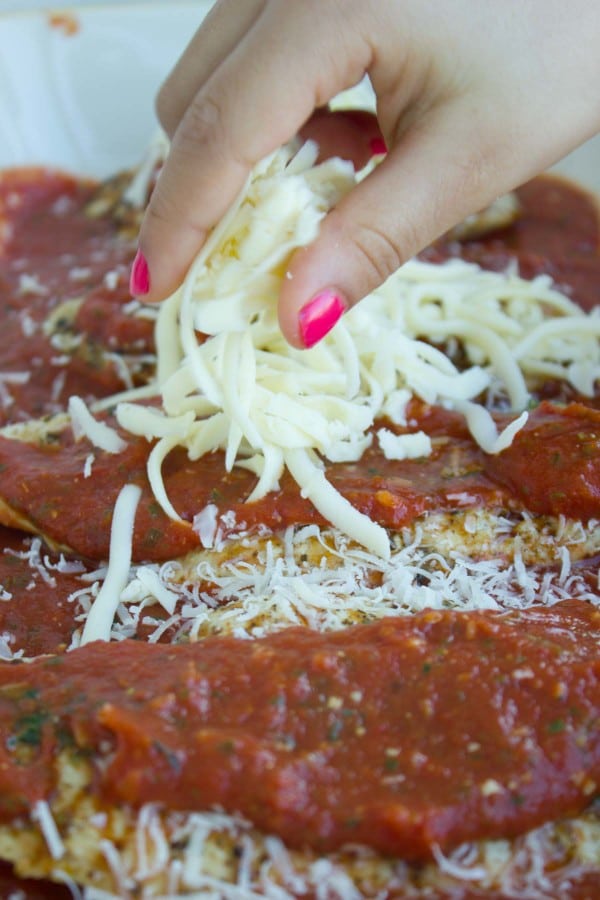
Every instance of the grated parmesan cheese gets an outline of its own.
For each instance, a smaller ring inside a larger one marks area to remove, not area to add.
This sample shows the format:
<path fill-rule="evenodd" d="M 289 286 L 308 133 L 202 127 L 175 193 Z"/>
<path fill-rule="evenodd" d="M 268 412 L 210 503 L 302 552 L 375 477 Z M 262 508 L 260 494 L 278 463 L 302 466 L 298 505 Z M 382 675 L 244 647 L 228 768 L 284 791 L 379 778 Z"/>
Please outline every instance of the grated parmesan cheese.
<path fill-rule="evenodd" d="M 118 270 L 111 270 L 106 272 L 103 278 L 103 283 L 107 290 L 112 291 L 116 290 L 119 283 L 120 274 Z"/>
<path fill-rule="evenodd" d="M 92 469 L 95 458 L 94 454 L 88 454 L 84 462 L 83 477 L 88 479 L 92 473 Z"/>
<path fill-rule="evenodd" d="M 150 596 L 156 600 L 166 611 L 169 615 L 173 614 L 178 597 L 177 593 L 167 588 L 161 580 L 157 571 L 149 566 L 142 566 L 137 568 L 135 579 L 129 582 L 125 590 L 120 593 L 122 602 L 140 601 Z"/>
<path fill-rule="evenodd" d="M 48 294 L 48 289 L 39 280 L 38 276 L 25 273 L 21 273 L 19 276 L 19 285 L 18 290 L 21 295 L 25 295 L 44 296 Z"/>
<path fill-rule="evenodd" d="M 88 885 L 84 890 L 84 900 L 114 900 L 135 896 L 177 900 L 206 897 L 237 900 L 252 900 L 265 897 L 286 900 L 308 895 L 323 900 L 338 898 L 345 900 L 389 896 L 463 896 L 466 887 L 478 894 L 509 897 L 515 900 L 546 900 L 569 895 L 570 884 L 579 876 L 596 872 L 600 837 L 599 820 L 585 816 L 538 828 L 512 841 L 492 840 L 463 844 L 447 855 L 434 847 L 435 862 L 416 869 L 397 859 L 384 859 L 366 848 L 351 846 L 322 858 L 313 853 L 290 850 L 275 836 L 261 834 L 242 818 L 216 811 L 169 814 L 152 803 L 140 809 L 133 821 L 127 821 L 128 841 L 124 847 L 121 834 L 117 839 L 107 826 L 98 825 L 100 851 L 110 871 L 113 891 Z"/>
<path fill-rule="evenodd" d="M 7 386 L 8 385 L 24 385 L 30 380 L 30 372 L 0 372 L 0 403 L 5 410 L 13 404 L 14 399 Z"/>
<path fill-rule="evenodd" d="M 128 586 L 121 592 L 110 634 L 111 639 L 134 637 L 141 622 L 152 629 L 147 640 L 154 642 L 168 629 L 174 642 L 197 639 L 211 633 L 226 633 L 250 640 L 288 626 L 300 625 L 323 631 L 334 630 L 386 616 L 408 615 L 424 609 L 489 610 L 524 609 L 534 604 L 548 606 L 565 599 L 576 597 L 598 605 L 598 597 L 583 575 L 565 565 L 545 571 L 525 566 L 521 553 L 526 535 L 515 524 L 510 544 L 502 543 L 502 523 L 480 513 L 472 527 L 481 543 L 473 545 L 476 550 L 489 544 L 499 554 L 492 558 L 470 558 L 460 551 L 443 547 L 444 553 L 431 550 L 438 542 L 434 531 L 426 538 L 419 527 L 413 536 L 404 534 L 387 561 L 352 544 L 338 531 L 322 531 L 317 525 L 287 529 L 284 535 L 242 536 L 220 540 L 212 550 L 199 550 L 182 559 L 132 571 Z M 71 599 L 79 601 L 85 619 L 94 600 L 94 589 L 75 592 Z M 568 549 L 549 542 L 548 562 L 565 559 Z M 540 558 L 544 537 L 534 529 L 529 536 L 536 558 Z M 168 613 L 167 620 L 144 613 L 144 609 L 159 601 Z M 450 525 L 444 516 L 438 525 L 444 534 Z M 86 580 L 104 576 L 104 572 L 85 574 Z M 456 528 L 457 514 L 452 515 L 451 527 Z"/>

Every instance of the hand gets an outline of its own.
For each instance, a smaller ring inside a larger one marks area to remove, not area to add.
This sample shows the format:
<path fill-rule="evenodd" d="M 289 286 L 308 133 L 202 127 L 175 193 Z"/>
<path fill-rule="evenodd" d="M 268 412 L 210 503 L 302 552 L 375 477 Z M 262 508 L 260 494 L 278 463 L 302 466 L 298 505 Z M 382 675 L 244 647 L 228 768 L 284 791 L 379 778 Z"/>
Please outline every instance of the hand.
<path fill-rule="evenodd" d="M 220 0 L 210 13 L 159 93 L 158 116 L 173 142 L 143 222 L 132 287 L 151 301 L 163 299 L 178 285 L 206 237 L 237 194 L 254 164 L 297 133 L 332 97 L 369 73 L 377 98 L 378 122 L 389 151 L 385 160 L 324 219 L 318 239 L 294 255 L 280 296 L 279 315 L 282 331 L 291 344 L 301 347 L 322 338 L 343 312 L 380 284 L 393 270 L 458 221 L 539 172 L 600 129 L 600 5 L 584 0 L 502 0 L 501 4 L 475 0 L 263 0 Z M 363 146 L 378 132 L 367 123 Z"/>

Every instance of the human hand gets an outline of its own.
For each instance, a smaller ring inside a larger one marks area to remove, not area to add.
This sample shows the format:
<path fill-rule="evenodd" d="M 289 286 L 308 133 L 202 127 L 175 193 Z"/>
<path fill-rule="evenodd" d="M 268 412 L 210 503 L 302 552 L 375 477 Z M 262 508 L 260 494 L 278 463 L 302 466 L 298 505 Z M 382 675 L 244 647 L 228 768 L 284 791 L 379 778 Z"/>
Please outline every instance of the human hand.
<path fill-rule="evenodd" d="M 588 0 L 506 0 L 495 4 L 471 0 L 344 0 L 221 0 L 213 8 L 160 92 L 157 113 L 173 143 L 140 229 L 140 251 L 133 268 L 132 293 L 154 302 L 165 297 L 178 285 L 205 238 L 236 196 L 254 163 L 294 136 L 334 96 L 368 73 L 377 97 L 378 122 L 389 151 L 385 160 L 324 219 L 317 240 L 293 255 L 280 297 L 279 318 L 283 333 L 293 346 L 308 346 L 325 335 L 342 313 L 381 283 L 393 270 L 457 222 L 539 172 L 600 129 L 600 7 Z M 365 119 L 365 133 L 350 154 L 356 157 L 378 133 Z"/>

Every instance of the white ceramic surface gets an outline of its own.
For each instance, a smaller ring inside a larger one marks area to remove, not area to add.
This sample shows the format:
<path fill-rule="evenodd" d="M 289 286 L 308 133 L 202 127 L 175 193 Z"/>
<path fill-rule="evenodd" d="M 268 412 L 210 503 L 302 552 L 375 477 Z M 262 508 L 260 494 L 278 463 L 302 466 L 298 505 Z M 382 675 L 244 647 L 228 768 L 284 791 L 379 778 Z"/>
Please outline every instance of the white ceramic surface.
<path fill-rule="evenodd" d="M 94 5 L 94 0 L 79 0 L 70 13 L 77 25 L 75 33 L 52 23 L 50 8 L 58 12 L 66 7 L 50 0 L 0 0 L 0 167 L 36 163 L 57 166 L 81 174 L 102 177 L 138 161 L 157 126 L 152 105 L 156 89 L 177 58 L 211 4 L 211 0 L 140 0 Z M 558 168 L 600 193 L 600 138 L 596 138 L 567 158 Z M 47 7 L 31 12 L 32 6 Z"/>
<path fill-rule="evenodd" d="M 157 89 L 210 6 L 209 0 L 173 1 L 169 2 L 136 4 L 119 3 L 74 9 L 69 13 L 77 31 L 54 23 L 51 10 L 0 14 L 0 167 L 33 163 L 58 166 L 77 173 L 104 176 L 137 162 L 157 126 L 152 102 Z"/>
<path fill-rule="evenodd" d="M 61 3 L 56 0 L 0 0 L 0 13 L 7 12 L 19 12 L 44 9 L 60 12 L 66 8 L 80 8 L 84 6 L 99 6 L 99 0 L 66 0 L 66 3 Z M 119 5 L 124 6 L 136 4 L 150 4 L 154 3 L 164 5 L 165 0 L 119 0 Z M 118 0 L 112 0 L 114 4 Z"/>

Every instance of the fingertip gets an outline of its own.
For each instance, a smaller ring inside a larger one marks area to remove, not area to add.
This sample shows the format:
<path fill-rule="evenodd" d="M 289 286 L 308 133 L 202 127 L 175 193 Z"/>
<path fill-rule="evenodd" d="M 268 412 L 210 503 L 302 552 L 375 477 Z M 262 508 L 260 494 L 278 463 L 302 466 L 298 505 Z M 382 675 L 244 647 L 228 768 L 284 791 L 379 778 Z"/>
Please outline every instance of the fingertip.
<path fill-rule="evenodd" d="M 322 243 L 319 239 L 312 244 L 297 251 L 292 257 L 280 293 L 278 312 L 281 331 L 288 342 L 297 349 L 309 349 L 321 341 L 334 327 L 355 301 L 346 287 L 341 286 L 341 280 L 335 277 L 339 262 L 333 254 L 322 253 Z"/>
<path fill-rule="evenodd" d="M 206 232 L 186 226 L 183 222 L 171 222 L 153 219 L 148 209 L 140 231 L 138 248 L 131 267 L 129 287 L 132 296 L 148 303 L 157 303 L 167 298 L 181 285 L 192 263 L 205 241 Z"/>
<path fill-rule="evenodd" d="M 149 267 L 145 256 L 139 248 L 135 256 L 131 267 L 129 283 L 129 289 L 132 296 L 138 298 L 144 298 L 149 293 L 150 285 Z"/>
<path fill-rule="evenodd" d="M 317 344 L 333 329 L 348 307 L 348 303 L 339 289 L 333 287 L 329 287 L 319 291 L 301 307 L 298 313 L 298 331 L 301 344 L 304 348 L 309 349 Z"/>
<path fill-rule="evenodd" d="M 168 251 L 164 250 L 160 253 L 146 253 L 140 247 L 137 251 L 132 264 L 130 274 L 129 289 L 132 297 L 151 304 L 160 302 L 174 293 L 184 280 L 194 255 L 176 265 L 173 258 L 169 259 Z"/>
<path fill-rule="evenodd" d="M 474 139 L 471 146 L 473 165 L 468 167 L 462 142 L 456 140 L 455 133 L 468 135 L 473 127 L 467 111 L 461 109 L 458 121 L 465 123 L 462 133 L 448 124 L 459 114 L 445 108 L 431 113 L 421 126 L 392 148 L 383 161 L 345 196 L 322 220 L 318 236 L 313 243 L 295 253 L 289 264 L 289 276 L 282 285 L 279 306 L 279 320 L 284 337 L 296 347 L 314 346 L 339 319 L 337 302 L 329 295 L 329 307 L 321 299 L 314 312 L 308 304 L 325 293 L 334 294 L 349 309 L 377 288 L 405 262 L 471 212 L 487 206 L 492 198 L 512 187 L 503 179 L 494 182 L 480 176 L 477 164 L 482 152 Z M 386 148 L 377 135 L 371 135 L 372 151 L 383 155 Z"/>

